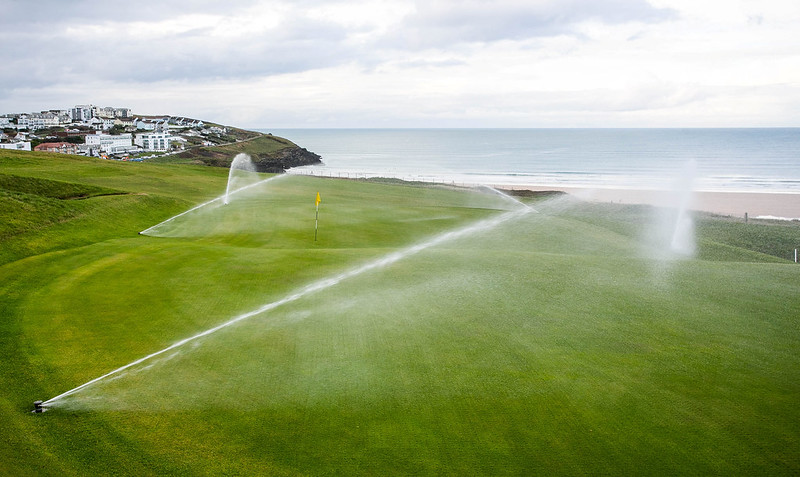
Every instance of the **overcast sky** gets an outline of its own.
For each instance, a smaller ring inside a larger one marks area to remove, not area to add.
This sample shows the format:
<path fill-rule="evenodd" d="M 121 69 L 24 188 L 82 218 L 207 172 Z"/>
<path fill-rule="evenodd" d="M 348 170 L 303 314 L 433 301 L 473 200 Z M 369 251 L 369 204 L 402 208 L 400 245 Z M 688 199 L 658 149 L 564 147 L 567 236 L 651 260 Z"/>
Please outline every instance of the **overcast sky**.
<path fill-rule="evenodd" d="M 183 115 L 246 127 L 668 127 L 800 126 L 800 0 L 389 0 L 383 1 L 259 0 L 124 2 L 105 0 L 0 0 L 0 113 L 66 108 L 82 103 L 133 108 L 135 113 Z"/>

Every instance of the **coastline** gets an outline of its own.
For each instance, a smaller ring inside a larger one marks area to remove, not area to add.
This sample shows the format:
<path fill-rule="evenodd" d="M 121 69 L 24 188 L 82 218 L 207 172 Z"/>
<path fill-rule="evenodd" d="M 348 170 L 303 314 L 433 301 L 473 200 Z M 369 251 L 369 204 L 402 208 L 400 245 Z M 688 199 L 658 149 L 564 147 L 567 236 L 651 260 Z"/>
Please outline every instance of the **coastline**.
<path fill-rule="evenodd" d="M 749 218 L 800 219 L 800 193 L 766 192 L 723 192 L 697 191 L 692 194 L 689 209 L 721 215 L 743 218 L 747 214 Z M 520 185 L 510 187 L 506 185 L 497 185 L 497 189 L 510 190 L 555 191 L 565 192 L 579 199 L 588 201 L 629 204 L 641 204 L 673 208 L 678 201 L 675 191 L 635 189 L 612 189 L 596 188 Z"/>
<path fill-rule="evenodd" d="M 800 193 L 786 192 L 746 191 L 694 191 L 691 195 L 688 208 L 690 210 L 740 218 L 746 217 L 780 220 L 800 220 Z M 667 190 L 614 188 L 598 188 L 587 186 L 574 186 L 518 184 L 492 184 L 487 185 L 499 190 L 510 192 L 524 190 L 540 192 L 545 191 L 555 191 L 564 192 L 578 199 L 591 202 L 651 205 L 659 207 L 676 207 L 680 202 L 679 192 Z M 439 181 L 433 176 L 420 176 L 412 179 L 406 175 L 380 174 L 376 173 L 370 174 L 356 171 L 335 173 L 310 170 L 302 168 L 294 168 L 288 173 L 295 174 L 348 179 L 361 179 L 382 177 L 395 178 L 402 181 L 411 181 L 430 182 L 434 184 L 451 184 L 467 187 L 479 185 L 443 179 Z"/>

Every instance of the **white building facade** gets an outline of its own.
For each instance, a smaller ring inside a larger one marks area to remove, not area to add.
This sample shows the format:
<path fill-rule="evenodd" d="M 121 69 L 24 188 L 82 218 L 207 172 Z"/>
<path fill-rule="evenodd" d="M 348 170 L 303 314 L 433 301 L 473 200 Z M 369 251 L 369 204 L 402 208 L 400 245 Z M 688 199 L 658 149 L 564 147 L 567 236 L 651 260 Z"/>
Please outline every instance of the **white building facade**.
<path fill-rule="evenodd" d="M 31 151 L 31 142 L 16 142 L 14 143 L 0 143 L 0 149 L 20 150 L 25 151 Z"/>
<path fill-rule="evenodd" d="M 132 135 L 130 134 L 113 135 L 103 134 L 86 135 L 86 144 L 91 149 L 99 149 L 99 151 L 111 154 L 117 154 L 128 153 L 137 150 L 137 147 L 132 144 Z"/>
<path fill-rule="evenodd" d="M 35 130 L 59 126 L 59 119 L 58 115 L 51 113 L 32 113 L 28 118 L 28 128 L 31 130 Z"/>
<path fill-rule="evenodd" d="M 71 109 L 70 114 L 71 118 L 73 122 L 87 122 L 94 117 L 94 111 L 95 107 L 92 105 L 77 105 Z"/>
<path fill-rule="evenodd" d="M 171 142 L 176 139 L 167 132 L 154 132 L 152 133 L 146 133 L 136 134 L 134 141 L 136 145 L 141 147 L 146 151 L 170 151 Z"/>

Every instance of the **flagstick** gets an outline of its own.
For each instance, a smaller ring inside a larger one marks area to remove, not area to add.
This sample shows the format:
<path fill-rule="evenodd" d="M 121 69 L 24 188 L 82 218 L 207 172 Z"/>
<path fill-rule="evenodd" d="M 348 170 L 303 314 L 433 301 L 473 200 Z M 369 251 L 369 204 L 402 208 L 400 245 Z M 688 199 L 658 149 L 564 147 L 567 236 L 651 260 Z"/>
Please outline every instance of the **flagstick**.
<path fill-rule="evenodd" d="M 315 232 L 314 241 L 317 241 L 318 221 L 318 217 L 319 203 L 316 204 L 315 223 Z"/>

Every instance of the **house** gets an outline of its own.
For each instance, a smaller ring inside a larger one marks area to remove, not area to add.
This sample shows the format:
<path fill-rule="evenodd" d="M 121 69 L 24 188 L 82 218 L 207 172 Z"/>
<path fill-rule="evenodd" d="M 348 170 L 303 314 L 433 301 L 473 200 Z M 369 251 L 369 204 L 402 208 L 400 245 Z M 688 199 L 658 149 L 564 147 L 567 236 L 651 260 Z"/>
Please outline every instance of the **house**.
<path fill-rule="evenodd" d="M 27 114 L 22 114 L 17 118 L 17 122 L 16 129 L 18 130 L 25 129 L 29 129 L 29 118 Z"/>
<path fill-rule="evenodd" d="M 172 138 L 170 141 L 170 145 L 171 149 L 176 150 L 185 150 L 188 140 L 180 136 L 172 136 Z"/>
<path fill-rule="evenodd" d="M 96 130 L 104 130 L 106 131 L 112 128 L 115 124 L 115 119 L 111 118 L 94 117 L 86 124 Z"/>
<path fill-rule="evenodd" d="M 135 127 L 135 120 L 131 118 L 117 117 L 114 121 L 114 125 L 116 125 L 124 127 Z"/>
<path fill-rule="evenodd" d="M 79 147 L 77 144 L 65 142 L 49 142 L 37 145 L 34 149 L 35 151 L 52 152 L 66 154 L 79 154 Z"/>
<path fill-rule="evenodd" d="M 156 123 L 143 119 L 138 119 L 138 117 L 135 121 L 135 125 L 137 129 L 149 131 L 152 131 L 156 129 Z"/>
<path fill-rule="evenodd" d="M 227 134 L 228 131 L 227 128 L 223 128 L 215 126 L 213 126 L 207 129 L 208 133 L 213 134 L 222 135 Z"/>

